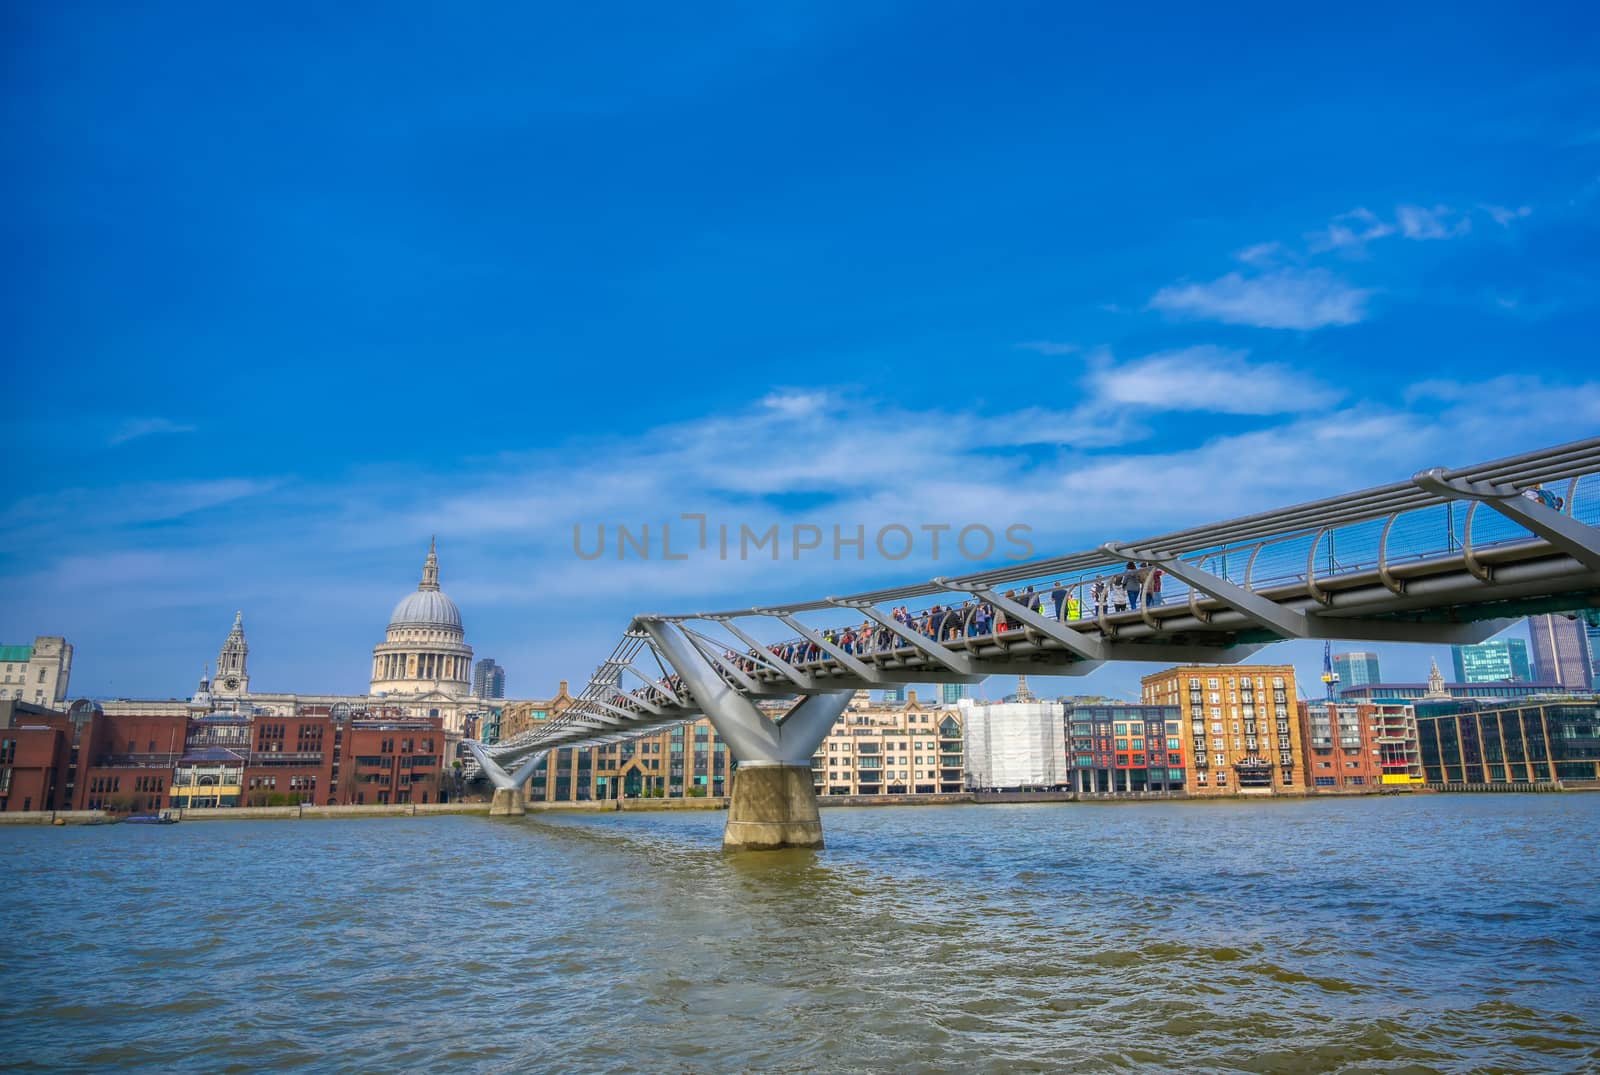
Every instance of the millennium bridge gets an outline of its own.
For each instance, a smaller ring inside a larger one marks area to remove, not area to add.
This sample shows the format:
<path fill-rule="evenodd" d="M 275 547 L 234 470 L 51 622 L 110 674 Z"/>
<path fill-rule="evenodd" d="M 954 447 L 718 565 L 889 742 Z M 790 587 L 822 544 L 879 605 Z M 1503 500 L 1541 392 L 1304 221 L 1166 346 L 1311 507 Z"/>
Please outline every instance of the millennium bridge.
<path fill-rule="evenodd" d="M 1600 437 L 1472 466 L 1428 469 L 1406 481 L 1150 538 L 1105 543 L 1096 549 L 875 591 L 792 604 L 681 614 L 638 614 L 570 708 L 545 724 L 492 746 L 470 741 L 469 778 L 487 777 L 495 787 L 492 814 L 523 814 L 525 784 L 551 749 L 611 743 L 705 715 L 737 761 L 724 838 L 728 850 L 823 846 L 810 761 L 856 690 L 912 683 L 976 683 L 993 674 L 1082 675 L 1110 661 L 1238 662 L 1271 642 L 1296 639 L 1463 644 L 1480 642 L 1523 616 L 1549 612 L 1591 613 L 1600 606 Z M 1105 596 L 1130 562 L 1165 572 L 1160 598 L 1121 608 Z M 760 701 L 790 703 L 776 719 L 761 712 Z"/>

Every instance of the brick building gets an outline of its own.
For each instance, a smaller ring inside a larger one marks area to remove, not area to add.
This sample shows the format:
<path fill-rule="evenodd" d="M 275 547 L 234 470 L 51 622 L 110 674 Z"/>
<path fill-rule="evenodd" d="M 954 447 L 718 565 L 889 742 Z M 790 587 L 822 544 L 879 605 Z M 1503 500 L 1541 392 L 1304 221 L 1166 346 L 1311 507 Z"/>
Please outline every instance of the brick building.
<path fill-rule="evenodd" d="M 42 706 L 7 698 L 0 698 L 0 811 L 61 810 L 63 802 L 70 803 L 69 761 L 73 734 L 65 713 Z"/>
<path fill-rule="evenodd" d="M 441 719 L 324 706 L 287 717 L 224 711 L 193 717 L 186 702 L 171 703 L 165 714 L 148 705 L 132 715 L 108 716 L 92 705 L 65 713 L 11 700 L 0 700 L 0 810 L 76 810 L 151 811 L 160 809 L 292 804 L 353 805 L 443 801 L 450 790 L 442 778 L 448 738 Z"/>
<path fill-rule="evenodd" d="M 1361 793 L 1412 787 L 1424 783 L 1413 707 L 1402 703 L 1302 702 L 1298 705 L 1301 740 L 1305 754 L 1303 766 L 1310 790 L 1319 793 Z"/>
<path fill-rule="evenodd" d="M 1186 792 L 1194 796 L 1300 794 L 1307 790 L 1299 764 L 1302 757 L 1299 722 L 1292 708 L 1298 698 L 1293 665 L 1184 666 L 1170 669 L 1142 678 L 1143 701 L 1148 705 L 1175 706 L 1180 712 L 1182 754 L 1193 762 L 1186 772 Z"/>

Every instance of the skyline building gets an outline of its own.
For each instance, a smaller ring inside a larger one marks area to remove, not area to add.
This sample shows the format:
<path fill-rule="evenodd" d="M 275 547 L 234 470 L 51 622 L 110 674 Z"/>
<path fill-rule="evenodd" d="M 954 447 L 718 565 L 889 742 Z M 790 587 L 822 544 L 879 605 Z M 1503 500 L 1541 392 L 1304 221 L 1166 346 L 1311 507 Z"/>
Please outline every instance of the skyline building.
<path fill-rule="evenodd" d="M 0 697 L 46 706 L 66 701 L 72 665 L 73 646 L 60 636 L 36 636 L 32 644 L 0 645 Z"/>
<path fill-rule="evenodd" d="M 1594 682 L 1584 621 L 1562 615 L 1548 614 L 1529 618 L 1528 626 L 1533 645 L 1533 663 L 1535 679 L 1555 683 L 1570 689 L 1591 689 Z"/>
<path fill-rule="evenodd" d="M 1379 656 L 1374 652 L 1354 651 L 1334 655 L 1332 660 L 1334 673 L 1339 677 L 1340 688 L 1359 686 L 1382 681 Z"/>
<path fill-rule="evenodd" d="M 487 699 L 504 699 L 506 687 L 506 670 L 490 657 L 478 660 L 474 670 L 472 693 L 475 697 Z"/>
<path fill-rule="evenodd" d="M 953 705 L 967 697 L 967 688 L 965 684 L 953 683 L 946 683 L 941 685 L 940 700 L 943 705 Z"/>
<path fill-rule="evenodd" d="M 1452 647 L 1452 658 L 1456 683 L 1527 682 L 1533 679 L 1527 643 L 1518 637 L 1492 640 L 1474 645 Z"/>

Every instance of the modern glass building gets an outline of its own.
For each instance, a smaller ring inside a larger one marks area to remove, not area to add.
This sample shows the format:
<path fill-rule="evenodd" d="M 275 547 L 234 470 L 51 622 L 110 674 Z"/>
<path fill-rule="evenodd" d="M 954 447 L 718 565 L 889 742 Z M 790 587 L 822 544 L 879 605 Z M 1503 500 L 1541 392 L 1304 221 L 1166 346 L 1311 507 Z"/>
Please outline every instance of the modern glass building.
<path fill-rule="evenodd" d="M 1515 699 L 1568 694 L 1559 684 L 1548 682 L 1501 682 L 1488 683 L 1441 683 L 1441 695 L 1453 699 Z M 1340 701 L 1416 701 L 1431 697 L 1429 683 L 1378 683 L 1340 691 Z"/>
<path fill-rule="evenodd" d="M 966 696 L 966 685 L 957 683 L 946 683 L 941 685 L 941 703 L 948 705 L 956 704 Z"/>
<path fill-rule="evenodd" d="M 1600 786 L 1600 704 L 1593 700 L 1570 699 L 1515 706 L 1481 707 L 1469 701 L 1446 700 L 1417 704 L 1418 735 L 1424 770 L 1429 784 L 1561 782 L 1568 785 Z"/>
<path fill-rule="evenodd" d="M 506 673 L 503 666 L 499 666 L 495 660 L 489 658 L 479 659 L 475 668 L 472 691 L 475 697 L 490 699 L 505 699 Z"/>
<path fill-rule="evenodd" d="M 1456 683 L 1526 682 L 1534 678 L 1531 671 L 1527 643 L 1519 638 L 1493 640 L 1474 645 L 1451 647 Z"/>
<path fill-rule="evenodd" d="M 1559 614 L 1532 617 L 1528 621 L 1529 632 L 1533 643 L 1533 663 L 1536 678 L 1556 682 L 1569 689 L 1590 689 L 1593 681 L 1585 621 Z"/>
<path fill-rule="evenodd" d="M 1333 658 L 1333 669 L 1339 680 L 1340 686 L 1346 688 L 1381 682 L 1380 661 L 1376 653 L 1358 651 L 1336 654 Z"/>

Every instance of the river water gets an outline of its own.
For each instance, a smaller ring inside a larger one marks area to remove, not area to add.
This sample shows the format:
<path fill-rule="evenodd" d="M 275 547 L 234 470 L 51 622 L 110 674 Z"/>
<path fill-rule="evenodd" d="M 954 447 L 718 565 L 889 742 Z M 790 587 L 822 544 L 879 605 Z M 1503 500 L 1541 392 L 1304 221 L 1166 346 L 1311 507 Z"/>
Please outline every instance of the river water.
<path fill-rule="evenodd" d="M 826 852 L 725 856 L 718 849 L 724 814 L 700 812 L 264 822 L 187 822 L 174 827 L 0 828 L 6 872 L 0 916 L 0 1035 L 7 1068 L 26 1070 L 246 1071 L 287 1068 L 352 1071 L 1050 1071 L 1061 1070 L 1420 1071 L 1595 1070 L 1600 1067 L 1600 795 L 1540 794 L 1234 803 L 1051 804 L 825 810 Z"/>

